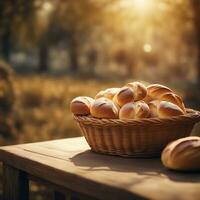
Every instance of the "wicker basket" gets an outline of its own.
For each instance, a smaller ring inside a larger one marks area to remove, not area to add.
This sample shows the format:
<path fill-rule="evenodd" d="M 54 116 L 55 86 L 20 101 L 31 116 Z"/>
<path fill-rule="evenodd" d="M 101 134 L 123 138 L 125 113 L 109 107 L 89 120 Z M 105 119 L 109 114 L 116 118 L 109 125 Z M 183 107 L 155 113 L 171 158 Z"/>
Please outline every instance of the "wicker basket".
<path fill-rule="evenodd" d="M 123 156 L 132 157 L 152 157 L 159 156 L 164 147 L 170 142 L 179 138 L 188 136 L 191 132 L 193 127 L 196 122 L 200 121 L 200 112 L 195 110 L 187 109 L 187 114 L 185 115 L 161 119 L 159 118 L 147 118 L 139 120 L 131 120 L 109 119 L 100 119 L 94 118 L 90 116 L 74 116 L 74 118 L 78 123 L 80 127 L 83 134 L 92 150 L 92 151 L 106 154 Z"/>

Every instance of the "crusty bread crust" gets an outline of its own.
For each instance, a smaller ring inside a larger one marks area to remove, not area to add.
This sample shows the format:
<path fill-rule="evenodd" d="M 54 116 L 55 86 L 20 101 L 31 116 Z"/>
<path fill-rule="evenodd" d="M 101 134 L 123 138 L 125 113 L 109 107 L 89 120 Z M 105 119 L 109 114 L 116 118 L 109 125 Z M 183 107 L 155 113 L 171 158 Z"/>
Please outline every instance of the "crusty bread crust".
<path fill-rule="evenodd" d="M 83 96 L 78 97 L 74 98 L 71 102 L 70 107 L 71 112 L 77 115 L 86 115 L 90 114 L 90 107 L 94 100 L 95 99 L 93 99 L 89 97 Z"/>
<path fill-rule="evenodd" d="M 96 99 L 92 104 L 90 110 L 90 111 L 92 115 L 93 116 L 97 118 L 112 118 L 110 119 L 118 118 L 119 109 L 111 100 L 104 97 L 103 97 Z"/>
<path fill-rule="evenodd" d="M 182 138 L 172 142 L 166 146 L 162 153 L 161 159 L 164 166 L 170 169 L 180 170 L 185 171 L 196 170 L 200 171 L 200 137 L 194 136 L 190 136 L 188 137 Z"/>
<path fill-rule="evenodd" d="M 127 103 L 132 102 L 134 101 L 135 95 L 135 94 L 132 88 L 128 87 L 124 86 L 126 87 L 122 87 L 119 91 L 114 97 L 113 99 L 114 103 L 120 106 L 121 107 Z"/>
<path fill-rule="evenodd" d="M 161 119 L 162 118 L 174 116 L 184 115 L 185 114 L 180 107 L 177 106 L 177 105 L 170 102 L 165 101 L 161 101 L 158 107 L 158 115 Z"/>
<path fill-rule="evenodd" d="M 135 94 L 134 102 L 135 101 L 143 100 L 146 96 L 147 94 L 147 90 L 145 86 L 145 85 L 139 82 L 133 82 L 129 83 L 125 86 L 131 87 L 133 90 Z"/>
<path fill-rule="evenodd" d="M 144 101 L 138 101 L 134 103 L 132 102 L 126 104 L 120 109 L 119 116 L 120 119 L 139 119 L 149 117 L 150 112 L 149 107 Z"/>

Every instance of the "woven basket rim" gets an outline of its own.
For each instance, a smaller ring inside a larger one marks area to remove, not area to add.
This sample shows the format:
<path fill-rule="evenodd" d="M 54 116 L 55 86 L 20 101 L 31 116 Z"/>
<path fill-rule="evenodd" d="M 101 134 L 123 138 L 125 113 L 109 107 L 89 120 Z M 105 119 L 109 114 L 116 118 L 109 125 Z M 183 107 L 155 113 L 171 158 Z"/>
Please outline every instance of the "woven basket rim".
<path fill-rule="evenodd" d="M 124 120 L 120 119 L 101 119 L 93 117 L 90 115 L 85 116 L 73 115 L 74 119 L 79 122 L 82 123 L 86 124 L 101 125 L 109 126 L 112 125 L 137 125 L 152 124 L 152 123 L 156 124 L 160 124 L 173 122 L 177 123 L 179 122 L 183 123 L 185 122 L 196 123 L 200 121 L 200 111 L 199 111 L 192 109 L 186 108 L 187 114 L 183 115 L 170 117 L 162 118 L 154 117 L 156 118 L 152 118 L 134 119 L 128 119 Z"/>

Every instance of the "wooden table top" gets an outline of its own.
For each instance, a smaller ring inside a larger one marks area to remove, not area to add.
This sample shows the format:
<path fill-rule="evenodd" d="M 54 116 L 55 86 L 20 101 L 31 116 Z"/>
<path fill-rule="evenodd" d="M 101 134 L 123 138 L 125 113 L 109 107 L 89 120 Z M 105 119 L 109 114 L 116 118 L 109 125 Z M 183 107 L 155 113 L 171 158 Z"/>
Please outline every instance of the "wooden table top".
<path fill-rule="evenodd" d="M 115 156 L 110 156 L 98 154 L 91 152 L 89 147 L 83 137 L 77 137 L 79 138 L 66 139 L 43 142 L 1 147 L 0 150 L 0 160 L 19 169 L 23 170 L 32 175 L 46 180 L 58 185 L 65 187 L 74 191 L 84 193 L 102 200 L 109 199 L 117 200 L 118 199 L 141 199 L 186 200 L 200 200 L 200 173 L 180 173 L 167 170 L 162 165 L 159 159 L 143 159 L 123 158 Z"/>

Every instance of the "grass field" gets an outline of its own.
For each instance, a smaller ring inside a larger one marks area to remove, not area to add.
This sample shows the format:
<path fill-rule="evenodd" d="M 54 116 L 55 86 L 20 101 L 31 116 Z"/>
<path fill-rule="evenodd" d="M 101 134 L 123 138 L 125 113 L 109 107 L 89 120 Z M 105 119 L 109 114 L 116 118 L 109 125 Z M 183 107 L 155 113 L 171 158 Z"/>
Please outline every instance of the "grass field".
<path fill-rule="evenodd" d="M 92 80 L 78 80 L 67 77 L 59 78 L 43 76 L 39 76 L 21 77 L 17 76 L 14 81 L 14 89 L 16 98 L 14 115 L 18 129 L 17 139 L 17 143 L 31 142 L 55 139 L 68 137 L 79 136 L 80 132 L 72 118 L 69 108 L 70 101 L 77 96 L 85 95 L 89 96 L 93 96 L 100 90 L 107 87 L 118 86 L 122 84 L 107 82 L 108 83 Z"/>

